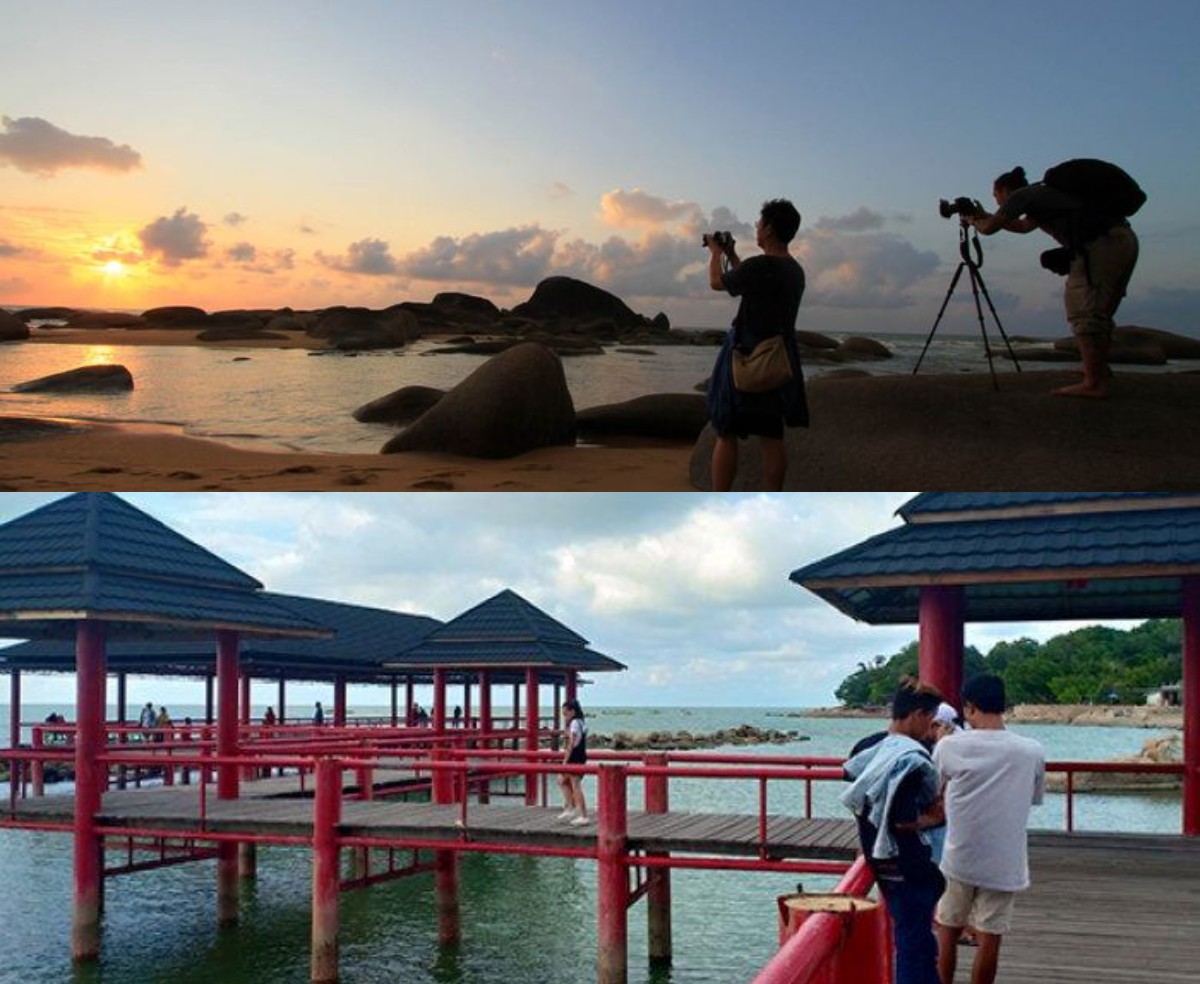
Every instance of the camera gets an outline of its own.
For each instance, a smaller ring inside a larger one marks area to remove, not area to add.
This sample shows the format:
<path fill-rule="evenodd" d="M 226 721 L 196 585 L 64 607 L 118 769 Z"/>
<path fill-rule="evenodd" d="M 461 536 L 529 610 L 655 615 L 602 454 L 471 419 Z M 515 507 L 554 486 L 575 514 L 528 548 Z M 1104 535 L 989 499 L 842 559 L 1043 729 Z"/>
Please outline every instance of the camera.
<path fill-rule="evenodd" d="M 983 209 L 979 201 L 963 196 L 958 196 L 952 202 L 944 199 L 939 201 L 939 213 L 943 219 L 949 219 L 956 214 L 966 217 L 970 217 L 981 213 Z"/>
<path fill-rule="evenodd" d="M 707 248 L 713 243 L 723 250 L 727 251 L 733 248 L 735 240 L 732 234 L 727 231 L 718 231 L 711 234 L 704 234 L 702 238 L 702 246 Z"/>

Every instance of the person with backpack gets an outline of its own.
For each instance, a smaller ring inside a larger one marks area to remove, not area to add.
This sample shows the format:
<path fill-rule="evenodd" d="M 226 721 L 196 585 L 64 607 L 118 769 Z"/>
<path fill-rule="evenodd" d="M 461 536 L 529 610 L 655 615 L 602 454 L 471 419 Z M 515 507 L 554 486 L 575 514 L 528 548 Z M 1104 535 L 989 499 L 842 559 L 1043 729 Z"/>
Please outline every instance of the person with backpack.
<path fill-rule="evenodd" d="M 1109 358 L 1116 310 L 1124 297 L 1138 257 L 1139 242 L 1127 219 L 1145 202 L 1145 194 L 1124 171 L 1106 162 L 1080 159 L 1047 170 L 1045 180 L 1030 184 L 1021 166 L 998 176 L 992 189 L 998 206 L 995 214 L 982 210 L 961 217 L 981 234 L 989 236 L 1003 229 L 1024 234 L 1040 228 L 1061 245 L 1041 255 L 1043 267 L 1067 276 L 1064 295 L 1067 320 L 1076 339 L 1083 365 L 1083 381 L 1054 391 L 1058 395 L 1104 399 L 1109 393 Z"/>

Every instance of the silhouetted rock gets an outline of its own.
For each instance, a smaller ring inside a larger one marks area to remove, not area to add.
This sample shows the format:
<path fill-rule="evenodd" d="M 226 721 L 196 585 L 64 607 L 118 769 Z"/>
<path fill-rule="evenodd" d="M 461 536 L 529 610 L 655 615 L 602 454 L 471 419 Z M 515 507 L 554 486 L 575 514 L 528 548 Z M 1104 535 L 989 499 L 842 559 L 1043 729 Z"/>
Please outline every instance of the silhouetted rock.
<path fill-rule="evenodd" d="M 558 276 L 545 279 L 537 285 L 529 300 L 513 308 L 513 314 L 538 320 L 555 317 L 584 320 L 604 318 L 611 319 L 620 328 L 641 326 L 648 322 L 645 318 L 635 313 L 618 297 L 602 289 L 573 278 Z"/>
<path fill-rule="evenodd" d="M 797 343 L 803 348 L 827 350 L 836 350 L 840 343 L 836 340 L 818 333 L 809 331 L 796 331 Z"/>
<path fill-rule="evenodd" d="M 445 390 L 419 385 L 409 385 L 371 401 L 357 408 L 352 415 L 358 422 L 404 424 L 414 421 L 440 401 L 445 394 Z"/>
<path fill-rule="evenodd" d="M 73 308 L 57 306 L 58 307 L 50 307 L 26 308 L 16 312 L 16 317 L 27 323 L 33 320 L 47 320 L 66 321 L 77 312 Z"/>
<path fill-rule="evenodd" d="M 207 326 L 210 317 L 207 312 L 196 307 L 186 306 L 164 306 L 147 310 L 142 312 L 142 318 L 150 328 L 164 328 L 194 329 Z"/>
<path fill-rule="evenodd" d="M 1156 345 L 1161 349 L 1167 359 L 1200 359 L 1200 339 L 1153 328 L 1134 326 L 1118 326 L 1114 332 L 1114 344 L 1151 345 Z"/>
<path fill-rule="evenodd" d="M 410 312 L 397 308 L 379 311 L 362 308 L 334 307 L 323 311 L 307 332 L 312 337 L 328 339 L 334 348 L 344 351 L 403 347 L 419 331 L 416 319 Z"/>
<path fill-rule="evenodd" d="M 839 344 L 837 350 L 838 357 L 843 360 L 857 361 L 863 359 L 889 359 L 893 357 L 891 350 L 884 344 L 874 339 L 855 336 L 846 339 Z"/>
<path fill-rule="evenodd" d="M 414 451 L 441 452 L 481 458 L 508 458 L 539 447 L 574 444 L 575 413 L 560 359 L 546 347 L 534 344 L 521 344 L 490 359 L 450 391 L 410 427 L 383 446 L 383 453 Z"/>
<path fill-rule="evenodd" d="M 460 292 L 441 292 L 433 298 L 432 307 L 450 313 L 487 322 L 499 321 L 500 311 L 491 300 Z"/>
<path fill-rule="evenodd" d="M 21 318 L 6 311 L 0 310 L 0 341 L 17 341 L 27 339 L 30 334 L 28 326 Z"/>
<path fill-rule="evenodd" d="M 142 316 L 121 312 L 91 311 L 77 311 L 68 318 L 68 327 L 84 329 L 133 328 L 145 327 L 145 322 Z"/>
<path fill-rule="evenodd" d="M 13 392 L 120 392 L 134 390 L 134 381 L 129 371 L 125 366 L 114 364 L 99 364 L 69 370 L 17 384 L 13 388 Z"/>
<path fill-rule="evenodd" d="M 625 402 L 594 407 L 579 411 L 576 416 L 577 432 L 582 438 L 624 436 L 687 441 L 694 441 L 708 422 L 707 402 L 706 397 L 694 394 L 667 393 L 642 396 Z"/>

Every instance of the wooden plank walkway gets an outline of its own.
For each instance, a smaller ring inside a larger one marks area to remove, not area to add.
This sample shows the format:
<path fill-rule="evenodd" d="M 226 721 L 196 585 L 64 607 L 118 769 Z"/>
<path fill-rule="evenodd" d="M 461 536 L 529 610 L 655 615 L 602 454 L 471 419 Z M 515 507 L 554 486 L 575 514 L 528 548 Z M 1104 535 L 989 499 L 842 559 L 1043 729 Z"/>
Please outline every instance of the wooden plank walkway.
<path fill-rule="evenodd" d="M 1034 833 L 1031 837 L 1032 888 L 1018 899 L 1013 930 L 1005 941 L 998 984 L 1200 984 L 1200 841 L 1164 836 Z M 468 806 L 468 829 L 458 828 L 459 808 L 411 801 L 345 801 L 342 835 L 414 840 L 469 839 L 492 843 L 587 849 L 595 844 L 595 826 L 577 828 L 557 821 L 558 808 L 532 808 L 513 802 Z M 754 816 L 682 813 L 655 815 L 629 811 L 630 849 L 749 857 L 757 855 L 758 821 Z M 294 779 L 270 780 L 272 793 L 230 802 L 208 801 L 210 830 L 312 836 L 312 801 L 295 797 Z M 186 833 L 199 825 L 199 789 L 175 786 L 109 792 L 104 798 L 102 823 L 118 827 L 157 826 Z M 858 847 L 853 822 L 771 817 L 768 840 L 770 853 L 779 858 L 852 859 Z M 70 822 L 73 818 L 73 796 L 52 796 L 18 803 L 18 820 Z M 962 948 L 957 984 L 969 981 L 974 949 Z"/>
<path fill-rule="evenodd" d="M 401 840 L 468 840 L 577 849 L 595 845 L 595 823 L 579 828 L 558 820 L 560 807 L 529 807 L 514 803 L 468 804 L 466 827 L 460 826 L 461 807 L 389 800 L 345 800 L 341 835 Z M 628 812 L 629 850 L 756 857 L 759 850 L 759 822 L 757 816 L 675 813 L 656 815 Z M 296 798 L 297 781 L 287 777 L 243 783 L 244 796 L 234 801 L 219 801 L 210 787 L 207 803 L 206 829 L 216 832 L 312 837 L 312 799 Z M 107 827 L 150 828 L 187 832 L 199 829 L 200 799 L 198 787 L 173 786 L 107 792 L 104 797 L 99 822 Z M 811 820 L 774 816 L 768 820 L 767 850 L 771 858 L 852 861 L 858 851 L 854 823 L 841 820 Z M 74 822 L 74 798 L 69 796 L 52 796 L 18 802 L 16 817 L 32 821 Z M 252 790 L 261 782 L 270 784 L 270 794 L 266 789 Z"/>
<path fill-rule="evenodd" d="M 1003 945 L 999 984 L 1200 984 L 1200 842 L 1179 837 L 1081 834 L 1034 834 L 1031 839 L 1032 888 L 1018 899 L 1013 928 Z M 969 981 L 974 950 L 961 948 L 957 983 Z"/>

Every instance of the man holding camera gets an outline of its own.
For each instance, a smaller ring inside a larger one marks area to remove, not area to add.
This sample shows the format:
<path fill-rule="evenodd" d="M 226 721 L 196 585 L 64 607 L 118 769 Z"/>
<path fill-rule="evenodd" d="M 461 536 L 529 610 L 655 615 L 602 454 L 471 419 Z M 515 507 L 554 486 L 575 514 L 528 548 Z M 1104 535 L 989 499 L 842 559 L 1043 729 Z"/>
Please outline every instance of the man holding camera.
<path fill-rule="evenodd" d="M 791 202 L 778 198 L 763 204 L 756 228 L 756 242 L 764 255 L 743 261 L 737 256 L 734 238 L 726 232 L 703 237 L 710 252 L 709 279 L 711 288 L 741 299 L 730 338 L 714 370 L 710 406 L 722 405 L 722 414 L 712 413 L 716 437 L 711 466 L 713 491 L 731 491 L 738 464 L 738 439 L 758 436 L 762 452 L 764 490 L 782 492 L 786 469 L 786 452 L 783 437 L 784 427 L 808 426 L 808 411 L 794 327 L 805 285 L 804 270 L 789 252 L 789 244 L 800 227 L 800 214 Z M 747 356 L 761 343 L 781 335 L 791 370 L 789 379 L 777 387 L 757 393 L 735 390 L 731 372 L 732 349 Z"/>
<path fill-rule="evenodd" d="M 1064 298 L 1068 322 L 1077 341 L 1083 365 L 1083 382 L 1055 390 L 1058 395 L 1098 398 L 1108 397 L 1110 372 L 1108 360 L 1114 326 L 1113 317 L 1127 289 L 1138 255 L 1139 242 L 1125 218 L 1088 212 L 1076 198 L 1043 182 L 1029 183 L 1023 168 L 1018 167 L 997 177 L 993 189 L 998 208 L 994 214 L 981 210 L 962 213 L 962 220 L 986 236 L 1003 229 L 1024 234 L 1041 228 L 1063 247 L 1043 255 L 1043 266 L 1067 275 Z"/>

